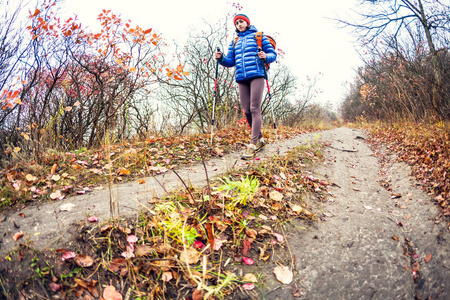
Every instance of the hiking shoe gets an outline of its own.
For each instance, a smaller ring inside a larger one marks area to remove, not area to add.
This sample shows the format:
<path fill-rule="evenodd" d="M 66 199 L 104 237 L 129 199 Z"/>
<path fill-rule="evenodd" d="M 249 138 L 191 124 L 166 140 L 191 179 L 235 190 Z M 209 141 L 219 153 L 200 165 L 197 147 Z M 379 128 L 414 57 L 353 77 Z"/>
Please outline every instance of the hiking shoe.
<path fill-rule="evenodd" d="M 264 139 L 264 138 L 260 138 L 262 139 L 259 139 L 256 145 L 256 152 L 257 152 L 261 151 L 266 145 L 266 143 Z"/>
<path fill-rule="evenodd" d="M 256 155 L 256 146 L 252 144 L 249 144 L 246 151 L 245 152 L 241 157 L 242 160 L 249 160 L 255 157 Z"/>

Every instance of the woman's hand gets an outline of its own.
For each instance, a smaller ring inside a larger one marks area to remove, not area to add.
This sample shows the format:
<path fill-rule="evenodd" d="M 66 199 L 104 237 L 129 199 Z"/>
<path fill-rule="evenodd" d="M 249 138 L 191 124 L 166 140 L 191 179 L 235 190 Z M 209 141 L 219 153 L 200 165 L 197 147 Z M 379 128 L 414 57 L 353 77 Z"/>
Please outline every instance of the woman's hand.
<path fill-rule="evenodd" d="M 215 59 L 221 59 L 221 58 L 223 54 L 220 52 L 216 52 L 215 55 Z"/>
<path fill-rule="evenodd" d="M 258 57 L 261 59 L 266 60 L 266 53 L 265 52 L 261 50 L 262 51 L 258 52 Z"/>

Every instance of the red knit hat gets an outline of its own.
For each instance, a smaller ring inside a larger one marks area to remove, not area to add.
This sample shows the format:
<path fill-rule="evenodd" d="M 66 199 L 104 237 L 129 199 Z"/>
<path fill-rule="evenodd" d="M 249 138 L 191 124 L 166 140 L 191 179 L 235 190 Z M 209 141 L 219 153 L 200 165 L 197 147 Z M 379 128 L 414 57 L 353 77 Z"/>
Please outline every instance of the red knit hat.
<path fill-rule="evenodd" d="M 233 24 L 236 24 L 236 20 L 241 19 L 245 21 L 248 25 L 249 27 L 250 25 L 250 21 L 248 17 L 244 14 L 238 14 L 234 17 L 233 22 Z"/>

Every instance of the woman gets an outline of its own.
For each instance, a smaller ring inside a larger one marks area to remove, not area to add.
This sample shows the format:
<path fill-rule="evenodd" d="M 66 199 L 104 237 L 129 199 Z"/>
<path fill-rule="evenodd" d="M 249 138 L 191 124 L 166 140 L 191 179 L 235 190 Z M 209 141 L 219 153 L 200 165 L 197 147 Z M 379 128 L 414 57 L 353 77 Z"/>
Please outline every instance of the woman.
<path fill-rule="evenodd" d="M 257 152 L 261 150 L 265 145 L 261 130 L 262 125 L 261 108 L 264 87 L 265 65 L 261 62 L 270 63 L 276 61 L 277 55 L 268 38 L 264 34 L 262 37 L 262 49 L 258 49 L 258 45 L 254 35 L 259 31 L 250 23 L 249 18 L 243 14 L 237 14 L 233 19 L 236 30 L 238 36 L 237 40 L 232 41 L 229 47 L 226 57 L 220 52 L 216 52 L 215 57 L 223 67 L 236 67 L 236 72 L 235 79 L 238 84 L 240 99 L 247 121 L 251 128 L 251 139 L 246 151 L 240 158 L 246 160 L 254 158 Z"/>

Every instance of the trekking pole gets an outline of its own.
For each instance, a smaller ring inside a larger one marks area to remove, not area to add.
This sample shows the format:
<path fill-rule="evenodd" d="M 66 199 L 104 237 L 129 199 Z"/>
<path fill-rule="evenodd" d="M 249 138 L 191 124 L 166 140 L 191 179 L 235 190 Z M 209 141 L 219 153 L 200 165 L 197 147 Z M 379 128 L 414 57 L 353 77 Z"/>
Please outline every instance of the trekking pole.
<path fill-rule="evenodd" d="M 276 142 L 277 147 L 277 151 L 278 155 L 280 153 L 280 149 L 278 139 L 277 128 L 276 124 L 275 119 L 273 108 L 271 101 L 271 95 L 270 88 L 268 80 L 268 76 L 265 64 L 263 59 L 260 59 L 261 62 L 264 70 L 265 79 L 266 79 L 267 92 L 269 100 L 269 106 L 271 107 L 271 111 L 273 123 L 273 127 L 275 132 Z M 262 47 L 258 47 L 258 51 L 262 51 Z"/>
<path fill-rule="evenodd" d="M 216 61 L 215 79 L 213 105 L 212 111 L 211 130 L 211 139 L 210 143 L 212 148 L 213 138 L 213 133 L 214 125 L 215 119 L 214 121 L 215 115 L 215 103 L 217 95 L 217 87 L 218 73 L 219 59 L 216 59 L 217 63 Z M 220 48 L 218 46 L 217 48 L 217 52 L 220 52 Z"/>

